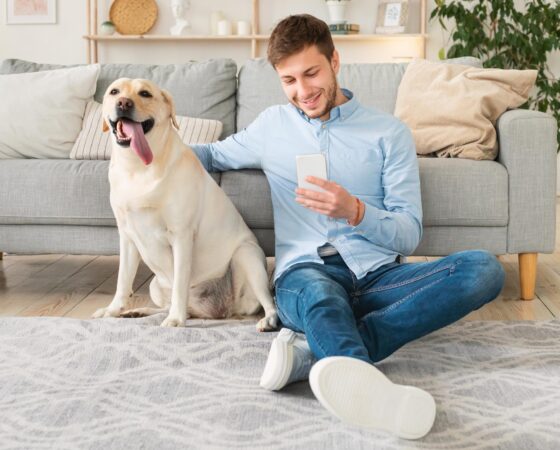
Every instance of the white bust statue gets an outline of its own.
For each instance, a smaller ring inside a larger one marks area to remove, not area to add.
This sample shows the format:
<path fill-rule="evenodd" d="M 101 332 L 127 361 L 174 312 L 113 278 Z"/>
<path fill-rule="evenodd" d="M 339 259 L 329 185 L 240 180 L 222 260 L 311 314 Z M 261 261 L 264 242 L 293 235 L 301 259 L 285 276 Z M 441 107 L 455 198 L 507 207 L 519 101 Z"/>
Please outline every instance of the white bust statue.
<path fill-rule="evenodd" d="M 185 34 L 190 27 L 190 23 L 185 17 L 186 13 L 190 6 L 190 0 L 171 0 L 171 6 L 172 12 L 176 22 L 170 29 L 170 35 L 181 35 Z"/>

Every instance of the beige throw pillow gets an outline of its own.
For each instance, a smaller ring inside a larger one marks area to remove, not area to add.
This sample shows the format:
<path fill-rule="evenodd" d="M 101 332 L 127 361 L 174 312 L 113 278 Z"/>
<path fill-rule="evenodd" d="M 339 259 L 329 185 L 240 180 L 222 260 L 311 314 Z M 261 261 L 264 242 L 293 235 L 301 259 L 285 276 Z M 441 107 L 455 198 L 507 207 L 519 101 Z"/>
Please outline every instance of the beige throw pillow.
<path fill-rule="evenodd" d="M 91 100 L 86 107 L 81 131 L 74 145 L 70 154 L 70 159 L 85 160 L 97 160 L 110 159 L 112 146 L 110 136 L 110 132 L 102 132 L 102 104 Z M 222 133 L 223 125 L 220 121 L 214 120 L 177 116 L 177 120 L 179 127 L 178 133 L 186 145 L 209 143 L 217 141 Z"/>
<path fill-rule="evenodd" d="M 527 100 L 530 90 L 534 85 L 538 72 L 534 70 L 519 70 L 485 69 L 453 64 L 445 64 L 416 59 L 409 64 L 399 86 L 394 114 L 411 129 L 415 141 L 417 154 L 426 155 L 434 153 L 439 157 L 455 157 L 479 160 L 485 159 L 494 160 L 498 152 L 495 125 L 498 117 L 508 109 L 512 109 L 521 105 Z"/>
<path fill-rule="evenodd" d="M 87 65 L 78 67 L 17 74 L 0 75 L 0 159 L 25 158 L 54 158 L 67 159 L 79 133 L 87 102 L 91 100 L 96 88 L 96 84 L 100 69 L 100 65 Z"/>

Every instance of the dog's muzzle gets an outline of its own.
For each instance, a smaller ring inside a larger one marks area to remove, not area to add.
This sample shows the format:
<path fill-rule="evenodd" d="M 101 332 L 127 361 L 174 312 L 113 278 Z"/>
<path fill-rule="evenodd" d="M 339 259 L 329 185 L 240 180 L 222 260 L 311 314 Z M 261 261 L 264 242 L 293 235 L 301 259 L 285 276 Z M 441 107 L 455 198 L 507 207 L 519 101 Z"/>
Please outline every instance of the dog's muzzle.
<path fill-rule="evenodd" d="M 145 135 L 153 128 L 155 122 L 153 118 L 142 122 L 136 122 L 127 117 L 121 116 L 114 121 L 109 118 L 109 122 L 115 135 L 117 144 L 123 147 L 130 147 L 137 155 L 141 159 L 145 165 L 149 165 L 153 159 L 153 153 L 147 140 Z"/>
<path fill-rule="evenodd" d="M 126 121 L 130 124 L 140 124 L 142 128 L 143 133 L 146 134 L 152 129 L 155 123 L 154 119 L 148 119 L 142 122 L 137 122 L 131 119 L 126 113 L 122 112 L 118 113 L 117 111 L 117 117 L 115 121 L 108 119 L 113 133 L 115 135 L 117 144 L 124 147 L 129 147 L 132 139 L 132 134 L 127 134 L 124 125 Z"/>

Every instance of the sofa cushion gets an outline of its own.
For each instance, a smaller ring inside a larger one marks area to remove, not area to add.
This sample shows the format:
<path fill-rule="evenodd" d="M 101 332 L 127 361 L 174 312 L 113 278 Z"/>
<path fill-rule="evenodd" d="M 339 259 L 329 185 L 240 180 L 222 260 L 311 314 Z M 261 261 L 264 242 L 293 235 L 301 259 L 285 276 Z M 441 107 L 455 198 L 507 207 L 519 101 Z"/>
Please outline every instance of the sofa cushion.
<path fill-rule="evenodd" d="M 121 77 L 149 79 L 170 92 L 175 100 L 177 114 L 194 117 L 218 120 L 224 125 L 222 138 L 234 132 L 236 104 L 235 103 L 237 66 L 232 59 L 216 59 L 207 61 L 162 65 L 122 64 L 102 64 L 94 100 L 101 102 L 105 91 L 112 82 Z M 0 66 L 0 74 L 31 72 L 67 67 L 72 66 L 67 66 L 48 64 L 41 64 L 15 59 L 6 59 Z"/>
<path fill-rule="evenodd" d="M 86 105 L 94 93 L 99 71 L 98 64 L 71 68 L 29 73 L 0 75 L 0 96 L 2 103 L 0 110 L 0 159 L 23 158 L 68 158 L 74 142 L 79 134 Z"/>
<path fill-rule="evenodd" d="M 504 166 L 494 161 L 476 161 L 460 159 L 426 158 L 419 158 L 423 215 L 423 226 L 506 226 L 508 222 L 508 174 Z"/>
<path fill-rule="evenodd" d="M 427 158 L 419 158 L 424 226 L 491 226 L 500 227 L 508 225 L 508 173 L 501 164 L 493 161 L 477 161 L 453 159 Z M 222 174 L 221 185 L 239 211 L 251 229 L 266 229 L 273 228 L 273 214 L 269 186 L 264 174 L 257 170 L 228 171 Z"/>
<path fill-rule="evenodd" d="M 409 64 L 399 86 L 394 115 L 410 127 L 416 146 L 417 153 L 425 155 L 433 153 L 439 157 L 455 157 L 479 160 L 494 160 L 499 152 L 495 127 L 497 119 L 508 109 L 515 109 L 526 102 L 537 76 L 537 70 L 509 70 L 490 68 L 476 68 L 463 65 L 449 64 L 437 64 L 429 61 L 417 59 Z"/>
<path fill-rule="evenodd" d="M 349 89 L 354 92 L 361 104 L 381 110 L 388 113 L 393 113 L 395 106 L 399 84 L 408 63 L 359 63 L 355 64 L 342 64 L 340 70 L 338 78 L 340 86 Z M 250 60 L 241 67 L 238 78 L 237 105 L 238 103 L 236 124 L 238 130 L 245 128 L 256 118 L 259 113 L 269 106 L 287 103 L 287 99 L 283 91 L 278 77 L 275 71 L 265 58 Z M 462 64 L 477 67 L 482 67 L 480 60 L 472 57 L 465 57 L 446 60 L 447 63 Z"/>
<path fill-rule="evenodd" d="M 234 171 L 223 172 L 220 185 L 232 201 L 249 227 L 253 229 L 273 229 L 273 215 L 270 188 L 266 177 L 262 171 L 258 170 L 240 170 Z"/>
<path fill-rule="evenodd" d="M 109 203 L 109 192 L 108 173 L 109 161 L 43 160 L 5 160 L 0 165 L 0 178 L 6 188 L 0 191 L 0 224 L 57 224 L 80 225 L 116 225 Z"/>
<path fill-rule="evenodd" d="M 0 191 L 0 224 L 39 224 L 116 226 L 109 200 L 109 191 L 108 170 L 110 161 L 37 159 L 33 160 L 17 159 L 15 160 L 4 160 L 0 165 L 0 177 L 3 187 Z M 212 174 L 217 183 L 220 179 L 220 174 Z"/>
<path fill-rule="evenodd" d="M 47 224 L 116 226 L 109 201 L 108 161 L 44 160 L 4 160 L 0 166 L 0 176 L 6 189 L 0 190 L 0 224 Z M 476 161 L 456 159 L 419 158 L 424 226 L 506 226 L 508 222 L 508 185 L 507 172 L 503 166 L 493 161 Z M 269 185 L 263 173 L 257 170 L 243 170 L 211 174 L 224 190 L 252 229 L 273 229 L 273 216 Z"/>

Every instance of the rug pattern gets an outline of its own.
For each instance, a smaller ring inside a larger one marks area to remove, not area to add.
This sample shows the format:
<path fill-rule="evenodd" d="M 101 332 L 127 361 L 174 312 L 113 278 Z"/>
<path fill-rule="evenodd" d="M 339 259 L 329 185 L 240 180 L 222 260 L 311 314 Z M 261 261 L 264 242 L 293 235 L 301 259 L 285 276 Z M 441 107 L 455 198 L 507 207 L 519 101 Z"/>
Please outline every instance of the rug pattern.
<path fill-rule="evenodd" d="M 417 386 L 433 394 L 438 408 L 435 424 L 430 434 L 418 441 L 401 440 L 383 432 L 365 432 L 343 424 L 328 414 L 314 398 L 307 382 L 295 383 L 277 394 L 262 390 L 257 384 L 274 333 L 256 333 L 253 321 L 233 322 L 192 320 L 182 329 L 159 328 L 164 314 L 141 319 L 109 319 L 85 321 L 61 318 L 0 318 L 0 448 L 113 449 L 143 448 L 174 449 L 178 448 L 371 449 L 557 449 L 560 445 L 560 321 L 518 322 L 464 322 L 453 325 L 406 346 L 377 366 L 393 381 Z"/>

